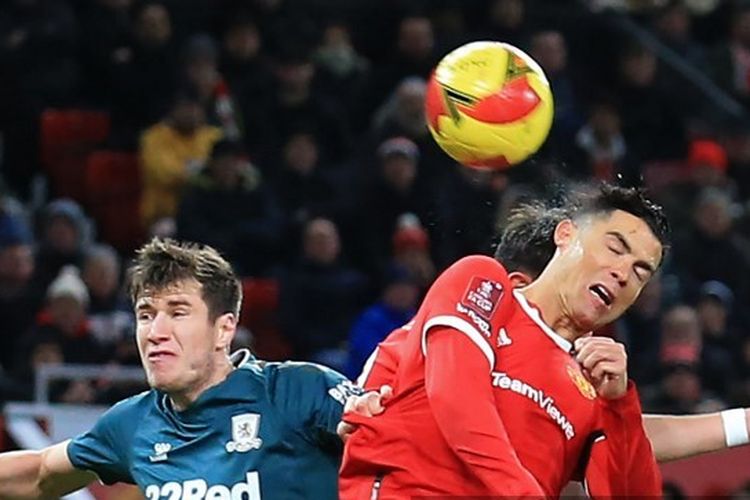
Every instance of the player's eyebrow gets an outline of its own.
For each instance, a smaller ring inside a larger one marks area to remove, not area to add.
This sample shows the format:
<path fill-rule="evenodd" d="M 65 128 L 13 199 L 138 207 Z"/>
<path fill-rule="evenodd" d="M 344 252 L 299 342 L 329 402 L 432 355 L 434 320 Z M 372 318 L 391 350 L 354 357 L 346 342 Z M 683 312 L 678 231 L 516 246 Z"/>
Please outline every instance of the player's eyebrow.
<path fill-rule="evenodd" d="M 627 239 L 623 234 L 618 231 L 608 231 L 606 234 L 615 238 L 620 242 L 627 253 L 632 253 L 632 247 Z M 643 269 L 653 275 L 655 271 L 654 267 L 649 263 L 642 259 L 638 259 L 634 264 L 634 265 Z"/>
<path fill-rule="evenodd" d="M 167 306 L 170 307 L 174 307 L 183 306 L 192 307 L 192 304 L 186 299 L 171 299 L 167 301 Z"/>

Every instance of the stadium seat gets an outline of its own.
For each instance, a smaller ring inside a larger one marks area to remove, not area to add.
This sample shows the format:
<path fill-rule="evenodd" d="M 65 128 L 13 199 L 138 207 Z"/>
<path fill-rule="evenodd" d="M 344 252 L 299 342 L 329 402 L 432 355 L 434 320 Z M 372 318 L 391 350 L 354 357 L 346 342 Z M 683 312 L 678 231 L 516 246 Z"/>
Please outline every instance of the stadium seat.
<path fill-rule="evenodd" d="M 40 135 L 40 153 L 43 169 L 50 179 L 53 197 L 71 197 L 80 202 L 85 202 L 84 181 L 87 156 L 92 150 L 106 141 L 110 133 L 110 116 L 106 112 L 78 109 L 47 109 L 41 114 Z"/>
<path fill-rule="evenodd" d="M 130 252 L 143 241 L 144 233 L 139 215 L 141 186 L 139 165 L 136 153 L 109 151 L 95 151 L 88 156 L 85 175 L 86 205 L 97 224 L 98 232 L 101 238 L 123 252 Z"/>
<path fill-rule="evenodd" d="M 253 338 L 253 350 L 255 355 L 262 359 L 273 360 L 281 360 L 288 359 L 291 354 L 291 347 L 281 334 L 277 315 L 279 299 L 279 285 L 276 280 L 263 278 L 245 278 L 242 280 L 243 296 L 242 309 L 240 317 L 240 323 L 251 331 Z"/>

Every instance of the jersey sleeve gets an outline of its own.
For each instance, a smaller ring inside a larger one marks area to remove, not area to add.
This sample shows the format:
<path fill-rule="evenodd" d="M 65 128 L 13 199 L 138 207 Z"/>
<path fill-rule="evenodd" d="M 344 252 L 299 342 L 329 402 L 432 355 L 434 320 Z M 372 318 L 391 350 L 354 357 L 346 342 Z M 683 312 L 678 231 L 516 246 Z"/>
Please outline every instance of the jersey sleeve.
<path fill-rule="evenodd" d="M 442 326 L 451 328 L 467 336 L 480 350 L 489 363 L 489 369 L 493 370 L 495 359 L 494 345 L 499 345 L 497 337 L 508 316 L 509 305 L 512 301 L 512 287 L 506 271 L 500 263 L 490 257 L 482 256 L 471 256 L 459 260 L 449 268 L 437 279 L 428 292 L 418 315 L 423 317 L 422 350 L 426 355 L 426 341 L 428 332 L 435 327 Z"/>
<path fill-rule="evenodd" d="M 331 369 L 311 363 L 285 363 L 277 367 L 271 379 L 270 394 L 272 402 L 281 413 L 284 420 L 309 440 L 318 445 L 329 444 L 331 436 L 338 442 L 336 428 L 342 417 L 344 404 L 349 396 L 362 394 L 362 390 L 341 374 Z"/>
<path fill-rule="evenodd" d="M 73 466 L 78 469 L 94 472 L 104 484 L 110 485 L 119 482 L 134 483 L 129 471 L 129 459 L 128 452 L 131 448 L 129 437 L 134 433 L 126 427 L 135 422 L 139 422 L 140 418 L 131 411 L 130 400 L 125 400 L 115 405 L 102 415 L 92 429 L 72 439 L 67 446 L 67 454 Z"/>
<path fill-rule="evenodd" d="M 487 492 L 498 496 L 544 498 L 545 493 L 535 478 L 521 463 L 509 439 L 503 422 L 496 408 L 491 385 L 482 368 L 482 357 L 466 337 L 456 335 L 446 327 L 440 327 L 433 332 L 428 340 L 429 355 L 426 360 L 425 385 L 432 414 L 445 440 L 470 473 L 483 483 Z"/>
<path fill-rule="evenodd" d="M 634 383 L 630 382 L 626 395 L 621 398 L 609 401 L 599 400 L 600 418 L 600 425 L 603 435 L 593 443 L 589 462 L 585 471 L 586 486 L 591 498 L 610 498 L 614 496 L 625 496 L 656 497 L 661 495 L 662 487 L 661 475 L 650 443 L 643 427 L 642 414 L 637 392 Z"/>
<path fill-rule="evenodd" d="M 372 390 L 377 391 L 384 385 L 389 385 L 395 389 L 396 377 L 399 364 L 399 349 L 403 342 L 405 336 L 409 334 L 414 322 L 410 323 L 393 331 L 378 345 L 365 362 L 362 372 L 357 379 L 357 385 L 367 390 Z"/>

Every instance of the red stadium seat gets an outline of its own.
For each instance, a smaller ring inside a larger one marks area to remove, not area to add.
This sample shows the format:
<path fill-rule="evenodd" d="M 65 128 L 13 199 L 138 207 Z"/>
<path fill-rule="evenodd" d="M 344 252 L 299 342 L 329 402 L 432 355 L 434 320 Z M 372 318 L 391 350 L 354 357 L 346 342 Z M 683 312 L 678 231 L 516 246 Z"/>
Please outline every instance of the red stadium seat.
<path fill-rule="evenodd" d="M 106 151 L 95 151 L 89 155 L 86 166 L 85 179 L 86 204 L 97 223 L 98 232 L 102 239 L 125 253 L 131 251 L 143 241 L 144 233 L 141 223 L 140 210 L 141 181 L 139 164 L 136 153 Z"/>
<path fill-rule="evenodd" d="M 74 109 L 59 110 L 49 109 L 42 112 L 40 128 L 40 152 L 42 165 L 51 182 L 52 191 L 55 196 L 67 196 L 83 203 L 85 195 L 83 190 L 87 156 L 92 150 L 106 141 L 110 132 L 110 117 L 108 113 L 97 111 Z"/>
<path fill-rule="evenodd" d="M 244 278 L 242 282 L 243 294 L 243 299 L 240 323 L 251 331 L 253 335 L 253 351 L 260 358 L 270 360 L 281 360 L 288 359 L 291 354 L 291 347 L 281 334 L 277 316 L 279 296 L 279 285 L 276 280 L 260 278 Z"/>

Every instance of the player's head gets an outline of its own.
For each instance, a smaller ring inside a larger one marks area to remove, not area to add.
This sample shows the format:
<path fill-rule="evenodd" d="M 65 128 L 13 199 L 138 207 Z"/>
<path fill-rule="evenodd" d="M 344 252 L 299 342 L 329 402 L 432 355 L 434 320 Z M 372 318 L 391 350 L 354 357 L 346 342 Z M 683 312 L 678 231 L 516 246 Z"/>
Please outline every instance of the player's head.
<path fill-rule="evenodd" d="M 557 224 L 568 216 L 567 210 L 560 207 L 550 208 L 541 203 L 527 203 L 521 205 L 513 210 L 508 218 L 495 251 L 494 258 L 503 264 L 515 286 L 525 286 L 535 279 L 548 264 L 555 252 L 556 248 L 553 237 Z"/>
<path fill-rule="evenodd" d="M 229 263 L 211 247 L 156 238 L 137 251 L 137 255 L 129 273 L 129 293 L 135 309 L 137 323 L 137 344 L 144 368 L 150 385 L 171 395 L 196 395 L 209 386 L 219 382 L 215 379 L 228 364 L 228 350 L 236 330 L 241 300 L 241 286 Z"/>
<path fill-rule="evenodd" d="M 564 313 L 579 331 L 590 331 L 609 323 L 621 315 L 635 300 L 661 264 L 666 246 L 668 231 L 667 222 L 661 208 L 646 198 L 641 190 L 603 184 L 568 205 L 569 216 L 556 225 L 553 237 L 556 250 L 551 262 L 542 273 L 558 298 Z"/>

